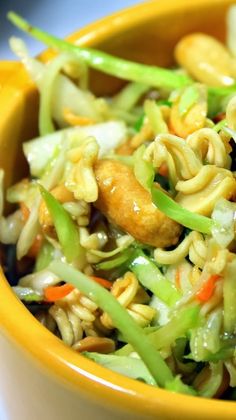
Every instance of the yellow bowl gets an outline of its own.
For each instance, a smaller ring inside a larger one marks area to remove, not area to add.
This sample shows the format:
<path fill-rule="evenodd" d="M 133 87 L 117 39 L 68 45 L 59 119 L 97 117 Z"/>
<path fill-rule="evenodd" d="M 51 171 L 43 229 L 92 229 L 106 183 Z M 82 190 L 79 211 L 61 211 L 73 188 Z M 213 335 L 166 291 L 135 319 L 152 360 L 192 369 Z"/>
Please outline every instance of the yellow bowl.
<path fill-rule="evenodd" d="M 54 419 L 61 420 L 68 419 L 73 420 L 84 417 L 88 419 L 137 419 L 141 418 L 170 419 L 177 417 L 183 419 L 198 419 L 227 420 L 236 418 L 236 405 L 232 402 L 202 399 L 176 394 L 160 389 L 154 388 L 112 372 L 79 355 L 66 346 L 42 326 L 35 319 L 15 297 L 4 276 L 0 272 L 0 394 L 7 408 L 7 418 L 11 420 Z M 143 62 L 169 66 L 173 61 L 173 45 L 185 34 L 194 31 L 204 31 L 224 41 L 225 31 L 225 14 L 232 0 L 159 0 L 145 3 L 123 11 L 92 24 L 72 35 L 69 39 L 83 45 L 96 47 L 120 56 Z M 19 63 L 6 63 L 0 63 L 0 165 L 6 170 L 6 186 L 21 177 L 26 169 L 21 150 L 21 142 L 37 134 L 38 95 L 34 86 Z M 120 81 L 94 72 L 92 78 L 92 88 L 97 93 L 112 93 L 119 87 Z M 43 56 L 45 60 L 51 53 L 47 51 Z"/>

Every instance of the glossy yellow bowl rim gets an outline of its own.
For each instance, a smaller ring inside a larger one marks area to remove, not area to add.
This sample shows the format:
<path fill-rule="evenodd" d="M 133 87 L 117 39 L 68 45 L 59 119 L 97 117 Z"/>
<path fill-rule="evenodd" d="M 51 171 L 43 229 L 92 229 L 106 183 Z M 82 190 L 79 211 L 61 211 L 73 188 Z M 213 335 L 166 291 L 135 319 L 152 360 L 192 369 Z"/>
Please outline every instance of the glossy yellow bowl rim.
<path fill-rule="evenodd" d="M 172 419 L 175 413 L 179 418 L 194 419 L 231 419 L 236 418 L 236 406 L 234 402 L 215 400 L 201 399 L 194 397 L 172 393 L 168 391 L 149 386 L 138 381 L 133 380 L 106 369 L 83 357 L 69 348 L 60 340 L 44 328 L 28 311 L 20 301 L 16 298 L 6 280 L 2 271 L 0 271 L 0 329 L 33 359 L 51 375 L 80 393 L 84 393 L 103 404 L 111 405 L 115 409 L 123 408 L 136 414 L 154 417 L 158 416 Z M 205 4 L 205 0 L 163 0 L 155 1 L 140 4 L 107 17 L 85 27 L 68 38 L 72 41 L 77 40 L 79 44 L 90 46 L 100 43 L 110 36 L 135 26 L 156 15 L 177 11 L 184 7 L 191 10 L 192 6 Z M 14 75 L 14 84 L 20 86 L 21 82 L 20 72 Z M 208 4 L 222 3 L 222 0 L 207 0 Z"/>

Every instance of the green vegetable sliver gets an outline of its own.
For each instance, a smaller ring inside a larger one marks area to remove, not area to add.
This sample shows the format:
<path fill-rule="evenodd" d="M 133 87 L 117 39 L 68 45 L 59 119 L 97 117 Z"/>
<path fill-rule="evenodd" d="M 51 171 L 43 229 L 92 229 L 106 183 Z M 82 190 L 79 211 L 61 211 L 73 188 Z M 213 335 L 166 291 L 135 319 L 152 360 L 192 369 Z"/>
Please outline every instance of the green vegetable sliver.
<path fill-rule="evenodd" d="M 197 101 L 199 97 L 199 93 L 197 87 L 196 89 L 196 85 L 192 85 L 188 87 L 187 87 L 181 96 L 179 104 L 179 112 L 180 116 L 182 116 L 186 114 L 195 103 L 197 103 Z"/>
<path fill-rule="evenodd" d="M 92 352 L 83 352 L 83 355 L 100 364 L 103 366 L 108 368 L 114 371 L 122 374 L 128 377 L 136 379 L 141 379 L 145 381 L 145 383 L 156 386 L 156 382 L 146 367 L 142 360 L 135 357 L 118 356 L 113 354 L 104 354 Z"/>
<path fill-rule="evenodd" d="M 73 268 L 69 265 L 58 261 L 54 261 L 49 266 L 50 271 L 51 271 L 67 282 L 74 285 L 80 291 L 92 300 L 104 311 L 110 316 L 115 326 L 126 338 L 127 342 L 129 342 L 140 356 L 146 365 L 148 369 L 159 386 L 164 387 L 166 382 L 174 380 L 174 378 L 170 369 L 164 361 L 158 351 L 154 347 L 147 336 L 142 329 L 132 318 L 129 314 L 120 304 L 111 293 L 97 283 L 92 280 L 81 272 Z"/>
<path fill-rule="evenodd" d="M 73 52 L 77 54 L 78 58 L 82 59 L 90 66 L 105 73 L 127 80 L 145 84 L 155 87 L 160 87 L 171 90 L 189 85 L 193 82 L 189 77 L 183 74 L 179 74 L 173 71 L 155 66 L 141 64 L 115 57 L 111 55 L 94 49 L 77 46 L 51 35 L 44 31 L 32 26 L 25 20 L 17 14 L 13 12 L 9 12 L 7 16 L 10 21 L 17 27 L 48 46 L 61 51 Z M 218 99 L 219 103 L 223 98 L 228 97 L 236 92 L 236 85 L 233 86 L 219 87 L 208 86 L 208 103 L 210 108 Z"/>
<path fill-rule="evenodd" d="M 41 248 L 37 257 L 35 267 L 35 271 L 40 271 L 48 267 L 53 258 L 54 249 L 52 245 L 48 242 L 45 242 Z"/>
<path fill-rule="evenodd" d="M 165 278 L 159 269 L 141 250 L 137 250 L 134 255 L 133 259 L 130 263 L 130 269 L 134 272 L 138 279 L 141 284 L 149 290 L 156 296 L 171 307 L 181 296 L 174 286 Z"/>
<path fill-rule="evenodd" d="M 195 327 L 199 321 L 199 316 L 200 306 L 196 305 L 192 307 L 181 308 L 176 314 L 168 323 L 156 331 L 151 333 L 150 338 L 156 349 L 160 349 L 169 346 L 174 343 L 176 339 L 185 335 L 191 328 Z"/>
<path fill-rule="evenodd" d="M 236 93 L 236 84 L 229 86 L 208 86 L 208 93 L 214 95 L 221 97 L 228 96 L 232 94 Z"/>
<path fill-rule="evenodd" d="M 200 309 L 198 305 L 195 306 L 183 308 L 172 317 L 168 323 L 161 327 L 156 331 L 149 333 L 149 338 L 152 343 L 157 350 L 161 350 L 163 348 L 168 347 L 174 344 L 177 338 L 185 336 L 186 333 L 197 325 L 199 321 L 199 311 Z M 133 350 L 132 345 L 128 344 L 116 351 L 116 355 L 122 355 L 126 356 L 130 354 Z"/>
<path fill-rule="evenodd" d="M 29 23 L 14 12 L 8 12 L 8 19 L 16 26 L 38 40 L 44 43 L 48 46 L 61 51 L 72 52 L 76 54 L 78 58 L 82 59 L 90 66 L 107 74 L 115 76 L 122 79 L 143 83 L 155 87 L 162 87 L 170 90 L 187 85 L 192 81 L 189 77 L 184 75 L 178 74 L 173 71 L 159 67 L 141 64 L 122 59 L 94 49 L 81 47 L 60 39 L 45 32 L 36 27 L 30 25 Z"/>
<path fill-rule="evenodd" d="M 116 267 L 118 267 L 122 265 L 128 261 L 131 257 L 133 253 L 133 249 L 129 249 L 125 250 L 119 255 L 117 257 L 110 260 L 99 262 L 101 263 L 96 264 L 96 269 L 99 270 L 110 270 Z"/>
<path fill-rule="evenodd" d="M 145 84 L 141 84 L 135 82 L 127 84 L 115 97 L 113 97 L 111 106 L 115 109 L 120 109 L 123 111 L 131 111 L 132 109 L 139 100 L 141 96 L 147 92 L 149 88 L 150 87 Z"/>
<path fill-rule="evenodd" d="M 213 398 L 220 386 L 222 382 L 223 376 L 223 365 L 221 361 L 217 363 L 210 363 L 210 375 L 203 383 L 200 388 L 199 393 L 202 397 L 209 398 Z"/>
<path fill-rule="evenodd" d="M 134 130 L 137 132 L 139 132 L 141 129 L 143 125 L 145 117 L 145 116 L 144 112 L 137 120 L 134 125 Z"/>
<path fill-rule="evenodd" d="M 17 286 L 13 286 L 12 288 L 14 292 L 18 297 L 21 300 L 28 303 L 35 302 L 42 302 L 43 299 L 41 295 L 33 290 L 32 288 L 28 287 Z"/>
<path fill-rule="evenodd" d="M 52 61 L 46 69 L 45 72 L 42 89 L 40 97 L 39 120 L 39 128 L 40 136 L 45 136 L 43 135 L 49 134 L 55 131 L 54 125 L 52 121 L 51 111 L 52 95 L 53 91 L 54 83 L 58 74 L 63 66 L 67 63 L 69 59 L 67 55 L 59 55 L 56 59 Z"/>
<path fill-rule="evenodd" d="M 47 190 L 40 186 L 41 195 L 45 202 L 49 212 L 53 220 L 54 224 L 62 250 L 68 262 L 73 262 L 78 259 L 83 260 L 84 258 L 84 250 L 81 245 L 80 242 L 79 232 L 72 219 L 70 215 L 64 208 Z"/>
<path fill-rule="evenodd" d="M 197 392 L 192 387 L 185 384 L 181 381 L 180 376 L 176 376 L 174 380 L 174 381 L 167 382 L 166 387 L 166 389 L 171 391 L 174 392 L 180 392 L 189 395 L 197 396 Z"/>
<path fill-rule="evenodd" d="M 139 183 L 146 189 L 149 191 L 153 183 L 155 172 L 152 164 L 151 163 L 144 160 L 143 157 L 145 151 L 145 147 L 146 146 L 142 145 L 135 151 L 133 155 L 134 159 L 134 174 Z"/>
<path fill-rule="evenodd" d="M 219 132 L 219 131 L 227 126 L 227 122 L 226 119 L 222 119 L 224 120 L 219 121 L 213 128 L 214 131 Z"/>
<path fill-rule="evenodd" d="M 160 134 L 168 133 L 168 128 L 166 123 L 164 119 L 160 108 L 155 101 L 148 99 L 146 99 L 144 103 L 144 111 L 150 125 L 155 135 Z"/>
<path fill-rule="evenodd" d="M 223 292 L 223 302 L 224 310 L 223 308 L 224 327 L 224 331 L 228 334 L 234 334 L 235 330 L 236 316 L 235 306 L 236 292 L 235 271 L 236 267 L 236 260 L 235 257 L 232 261 L 228 262 L 224 271 Z"/>
<path fill-rule="evenodd" d="M 214 224 L 213 220 L 209 218 L 192 212 L 184 208 L 159 189 L 155 188 L 153 185 L 151 189 L 152 198 L 153 202 L 158 209 L 171 219 L 192 230 L 195 230 L 199 232 L 207 234 L 211 234 L 211 230 Z"/>

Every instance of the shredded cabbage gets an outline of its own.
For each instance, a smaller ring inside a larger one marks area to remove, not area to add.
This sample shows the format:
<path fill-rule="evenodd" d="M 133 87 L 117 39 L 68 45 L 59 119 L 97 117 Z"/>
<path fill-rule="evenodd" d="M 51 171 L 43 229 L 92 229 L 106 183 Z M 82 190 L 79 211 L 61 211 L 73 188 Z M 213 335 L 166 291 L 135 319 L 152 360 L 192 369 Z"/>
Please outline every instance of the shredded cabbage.
<path fill-rule="evenodd" d="M 235 203 L 236 191 L 235 164 L 236 117 L 236 50 L 233 44 L 235 12 L 235 6 L 228 13 L 228 48 L 207 35 L 197 33 L 184 36 L 176 45 L 175 56 L 179 68 L 172 70 L 130 62 L 105 53 L 61 40 L 34 27 L 13 12 L 7 16 L 16 26 L 61 52 L 46 64 L 30 57 L 24 43 L 16 38 L 11 39 L 11 45 L 38 88 L 40 95 L 39 130 L 40 136 L 23 144 L 23 150 L 29 166 L 29 176 L 7 189 L 6 200 L 15 205 L 13 213 L 4 214 L 4 173 L 0 168 L 0 226 L 1 258 L 15 293 L 49 329 L 75 350 L 85 349 L 84 355 L 106 367 L 137 380 L 172 391 L 210 398 L 236 398 L 231 388 L 236 386 L 236 309 Z M 123 79 L 128 83 L 113 97 L 97 97 L 89 90 L 88 67 Z M 220 85 L 209 86 L 216 79 Z"/>
<path fill-rule="evenodd" d="M 120 121 L 109 121 L 109 122 L 97 124 L 92 126 L 82 127 L 76 127 L 60 130 L 52 134 L 37 138 L 23 144 L 23 150 L 26 158 L 30 166 L 31 175 L 40 177 L 50 161 L 55 154 L 58 148 L 62 147 L 64 142 L 68 149 L 81 144 L 86 137 L 94 136 L 99 146 L 99 156 L 101 157 L 105 156 L 125 141 L 127 134 L 126 125 Z M 40 149 L 40 155 L 38 152 Z"/>

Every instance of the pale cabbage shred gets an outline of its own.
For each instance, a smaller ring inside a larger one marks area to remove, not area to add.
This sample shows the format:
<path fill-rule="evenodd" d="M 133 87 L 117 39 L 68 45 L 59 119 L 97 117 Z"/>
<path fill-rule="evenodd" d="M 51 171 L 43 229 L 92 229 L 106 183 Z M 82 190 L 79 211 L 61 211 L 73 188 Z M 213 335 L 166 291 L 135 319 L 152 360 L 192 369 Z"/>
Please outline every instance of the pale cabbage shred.
<path fill-rule="evenodd" d="M 214 223 L 211 232 L 212 237 L 207 258 L 202 273 L 194 285 L 192 285 L 192 265 L 185 260 L 168 267 L 162 265 L 162 273 L 175 288 L 176 274 L 180 266 L 185 274 L 185 281 L 181 284 L 183 288 L 180 298 L 175 304 L 168 305 L 157 296 L 153 295 L 149 305 L 157 310 L 157 314 L 153 323 L 153 342 L 155 343 L 155 328 L 168 339 L 168 333 L 174 333 L 171 329 L 177 312 L 180 311 L 177 316 L 179 325 L 184 325 L 187 313 L 193 317 L 191 329 L 182 330 L 183 336 L 177 337 L 176 348 L 180 337 L 189 336 L 190 352 L 188 356 L 192 364 L 204 361 L 209 363 L 210 374 L 199 393 L 205 397 L 212 397 L 217 391 L 223 379 L 223 363 L 230 374 L 230 386 L 236 386 L 236 370 L 233 350 L 225 360 L 216 359 L 218 352 L 222 351 L 222 343 L 221 330 L 223 321 L 227 334 L 236 334 L 236 316 L 232 302 L 232 297 L 236 298 L 236 290 L 234 278 L 235 256 L 227 250 L 235 238 L 235 217 L 236 205 L 222 198 L 216 205 L 212 214 Z M 88 137 L 93 137 L 97 143 L 99 148 L 98 159 L 109 155 L 128 138 L 129 129 L 124 121 L 112 120 L 106 121 L 109 115 L 109 104 L 99 102 L 93 95 L 76 86 L 65 76 L 55 73 L 55 77 L 52 95 L 52 118 L 61 128 L 55 132 L 41 136 L 24 144 L 23 149 L 30 168 L 31 175 L 38 178 L 40 183 L 50 190 L 66 177 L 71 169 L 71 164 L 66 157 L 68 152 L 82 145 Z M 31 214 L 21 233 L 16 228 L 15 238 L 9 237 L 9 241 L 4 240 L 4 225 L 11 226 L 10 217 L 17 221 L 16 214 L 8 217 L 8 223 L 3 216 L 3 193 L 0 198 L 0 237 L 2 243 L 17 243 L 18 258 L 26 255 L 38 229 L 38 212 L 40 197 L 36 184 L 32 183 L 26 188 L 22 183 L 9 189 L 7 196 L 10 202 L 25 202 L 31 210 Z M 86 353 L 86 356 L 114 370 L 134 378 L 138 378 L 152 385 L 156 385 L 156 381 L 137 354 L 127 349 L 127 355 L 116 354 L 109 356 L 96 353 Z M 192 299 L 195 293 L 200 290 L 206 277 L 213 272 L 226 277 L 223 289 L 224 315 L 219 307 L 209 312 L 202 307 L 198 319 L 191 311 L 196 309 Z M 61 280 L 49 267 L 23 277 L 15 288 L 15 292 L 22 300 L 35 301 L 43 299 L 43 292 L 46 287 L 58 284 Z M 19 56 L 41 91 L 43 87 L 43 80 L 47 73 L 46 66 L 36 60 L 29 57 L 24 45 L 20 40 L 12 39 L 11 46 Z M 134 167 L 135 174 L 139 182 L 149 191 L 152 180 L 152 170 L 149 163 L 144 159 L 145 146 L 141 147 L 131 163 Z M 140 84 L 131 84 L 121 96 L 116 98 L 110 117 L 121 114 L 121 104 L 130 92 L 134 94 L 127 107 L 129 112 L 142 94 L 147 91 L 147 87 Z M 156 133 L 169 131 L 167 126 L 155 102 L 148 101 L 145 111 Z M 92 118 L 97 123 L 82 127 L 74 127 L 66 128 L 62 109 L 69 108 L 73 113 Z M 93 250 L 94 255 L 101 258 L 107 258 L 121 253 L 134 242 L 133 238 L 123 236 L 123 244 L 119 246 L 122 238 L 118 238 L 116 250 L 111 251 Z M 230 32 L 228 38 L 229 47 L 235 55 L 232 40 L 232 35 L 234 31 L 235 9 L 232 9 L 232 14 L 229 19 Z M 164 358 L 172 355 L 171 345 L 168 345 L 160 350 Z M 64 261 L 61 251 L 57 250 L 59 259 Z M 181 321 L 181 308 L 187 306 Z M 3 175 L 1 171 L 1 191 L 2 191 Z M 181 359 L 182 367 L 184 372 L 184 359 Z M 160 349 L 160 342 L 156 342 L 156 347 Z M 214 272 L 214 261 L 218 261 Z M 132 117 L 126 118 L 131 121 Z"/>

